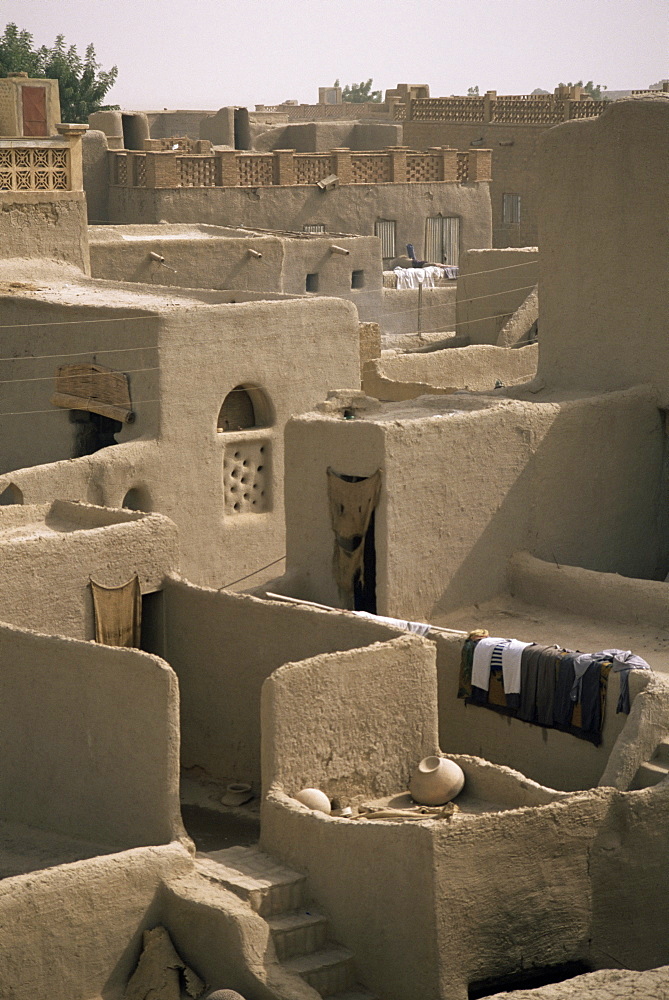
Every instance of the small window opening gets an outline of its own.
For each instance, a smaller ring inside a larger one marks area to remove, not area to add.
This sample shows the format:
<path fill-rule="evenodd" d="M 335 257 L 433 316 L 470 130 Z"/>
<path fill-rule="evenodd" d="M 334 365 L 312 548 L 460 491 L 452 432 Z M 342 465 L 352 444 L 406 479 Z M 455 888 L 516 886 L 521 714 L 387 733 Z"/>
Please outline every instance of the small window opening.
<path fill-rule="evenodd" d="M 326 231 L 325 225 L 321 223 L 315 223 L 311 224 L 307 224 L 303 225 L 303 232 L 308 233 L 312 233 L 316 234 L 321 233 L 325 233 Z"/>
<path fill-rule="evenodd" d="M 503 193 L 502 220 L 503 224 L 519 224 L 521 220 L 521 197 L 519 194 Z"/>
<path fill-rule="evenodd" d="M 365 275 L 363 270 L 353 270 L 351 277 L 351 288 L 356 289 L 363 288 L 365 283 Z"/>
<path fill-rule="evenodd" d="M 379 219 L 375 221 L 375 236 L 380 237 L 382 258 L 386 261 L 395 258 L 396 254 L 396 220 L 391 220 Z"/>
<path fill-rule="evenodd" d="M 317 292 L 319 283 L 319 277 L 318 273 L 308 273 L 306 276 L 306 292 Z"/>

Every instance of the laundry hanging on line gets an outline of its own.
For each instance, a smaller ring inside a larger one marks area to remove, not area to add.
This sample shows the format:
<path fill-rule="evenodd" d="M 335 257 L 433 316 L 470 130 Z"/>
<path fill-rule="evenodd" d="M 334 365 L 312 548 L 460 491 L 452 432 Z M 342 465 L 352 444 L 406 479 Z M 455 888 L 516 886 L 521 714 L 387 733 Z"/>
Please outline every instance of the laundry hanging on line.
<path fill-rule="evenodd" d="M 481 705 L 543 727 L 560 729 L 599 746 L 605 714 L 608 679 L 612 671 L 620 674 L 620 693 L 616 711 L 629 713 L 629 669 L 651 669 L 646 661 L 628 651 L 613 649 L 587 654 L 552 646 L 546 646 L 498 637 L 483 636 L 478 632 L 464 641 L 461 660 L 458 696 L 470 704 Z"/>

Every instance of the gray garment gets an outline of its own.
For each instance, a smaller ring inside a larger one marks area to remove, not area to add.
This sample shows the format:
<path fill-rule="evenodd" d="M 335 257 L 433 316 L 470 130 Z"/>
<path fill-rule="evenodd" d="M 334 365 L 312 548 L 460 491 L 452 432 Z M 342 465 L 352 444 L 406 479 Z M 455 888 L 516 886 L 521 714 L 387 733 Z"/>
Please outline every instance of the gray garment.
<path fill-rule="evenodd" d="M 608 649 L 596 653 L 588 654 L 581 654 L 575 658 L 574 663 L 575 678 L 570 695 L 572 702 L 581 701 L 582 679 L 589 666 L 594 662 L 612 659 L 612 672 L 621 673 L 620 682 L 620 692 L 616 710 L 617 713 L 624 712 L 628 714 L 630 710 L 629 687 L 629 669 L 640 669 L 651 670 L 650 665 L 642 658 L 634 654 L 630 650 Z"/>
<path fill-rule="evenodd" d="M 553 726 L 553 713 L 556 683 L 557 668 L 561 659 L 557 656 L 558 646 L 545 648 L 540 654 L 538 660 L 537 690 L 536 699 L 536 724 L 548 726 Z"/>
<path fill-rule="evenodd" d="M 550 713 L 552 722 L 552 701 L 549 697 L 554 687 L 554 668 L 548 678 L 543 677 L 539 686 L 539 674 L 545 672 L 547 660 L 546 656 L 557 651 L 557 646 L 545 646 L 533 644 L 523 650 L 521 656 L 521 679 L 520 702 L 518 717 L 524 721 L 537 722 L 537 707 L 538 699 L 537 695 L 539 687 L 541 691 L 542 717 L 546 717 Z M 550 700 L 550 710 L 548 705 Z"/>

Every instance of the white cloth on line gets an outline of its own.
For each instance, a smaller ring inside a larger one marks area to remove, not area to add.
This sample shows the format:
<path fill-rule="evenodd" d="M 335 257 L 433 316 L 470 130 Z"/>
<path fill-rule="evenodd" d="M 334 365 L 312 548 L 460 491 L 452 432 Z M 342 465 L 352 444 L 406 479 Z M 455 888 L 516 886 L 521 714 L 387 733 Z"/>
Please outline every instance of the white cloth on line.
<path fill-rule="evenodd" d="M 417 289 L 421 283 L 423 288 L 435 288 L 435 279 L 441 277 L 442 269 L 435 266 L 430 266 L 422 268 L 404 268 L 398 267 L 393 270 L 397 277 L 397 289 Z"/>
<path fill-rule="evenodd" d="M 487 691 L 489 687 L 491 659 L 494 648 L 499 645 L 507 643 L 511 641 L 501 637 L 486 637 L 477 641 L 474 649 L 472 667 L 472 676 L 471 681 L 472 685 L 483 689 Z"/>
<path fill-rule="evenodd" d="M 502 651 L 502 661 L 503 683 L 505 694 L 519 694 L 521 691 L 521 658 L 523 650 L 532 643 L 511 639 Z"/>
<path fill-rule="evenodd" d="M 376 615 L 372 613 L 364 611 L 354 611 L 353 613 L 359 616 L 398 628 L 403 629 L 420 636 L 425 636 L 431 627 L 429 624 L 410 621 Z"/>

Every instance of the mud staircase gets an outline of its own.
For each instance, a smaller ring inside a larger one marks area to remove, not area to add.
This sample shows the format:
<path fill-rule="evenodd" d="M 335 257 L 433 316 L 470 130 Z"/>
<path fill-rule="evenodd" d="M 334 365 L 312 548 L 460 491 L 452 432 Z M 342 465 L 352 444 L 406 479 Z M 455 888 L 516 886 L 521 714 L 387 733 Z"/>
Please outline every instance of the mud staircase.
<path fill-rule="evenodd" d="M 222 850 L 198 854 L 196 860 L 198 871 L 208 879 L 218 883 L 250 904 L 252 908 L 269 926 L 278 959 L 286 971 L 300 976 L 323 997 L 333 1000 L 379 1000 L 364 988 L 357 985 L 352 952 L 329 939 L 327 918 L 309 904 L 306 891 L 306 876 L 283 866 L 256 847 L 232 847 Z"/>
<path fill-rule="evenodd" d="M 630 790 L 637 790 L 653 786 L 669 776 L 669 738 L 665 738 L 659 743 L 650 759 L 640 765 L 630 786 Z"/>

